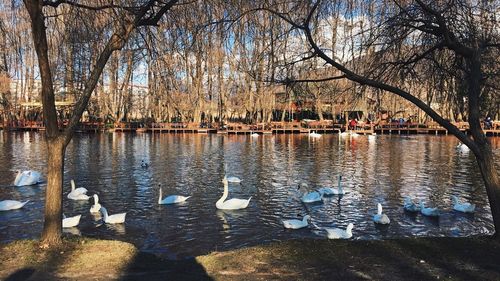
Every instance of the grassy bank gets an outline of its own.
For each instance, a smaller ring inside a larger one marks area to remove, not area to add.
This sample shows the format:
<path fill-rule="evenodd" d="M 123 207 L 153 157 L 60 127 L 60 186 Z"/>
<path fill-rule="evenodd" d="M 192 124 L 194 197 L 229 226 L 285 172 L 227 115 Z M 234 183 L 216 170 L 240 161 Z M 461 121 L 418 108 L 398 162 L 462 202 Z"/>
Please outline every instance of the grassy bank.
<path fill-rule="evenodd" d="M 193 259 L 178 261 L 168 261 L 140 252 L 132 245 L 124 242 L 86 239 L 67 240 L 59 249 L 41 250 L 35 241 L 19 241 L 0 247 L 0 279 L 21 280 L 40 280 L 63 279 L 85 280 L 89 279 L 104 280 L 120 279 L 125 280 L 263 280 L 440 280 L 500 280 L 500 243 L 487 238 L 426 238 L 376 241 L 296 240 L 224 252 L 216 252 Z"/>

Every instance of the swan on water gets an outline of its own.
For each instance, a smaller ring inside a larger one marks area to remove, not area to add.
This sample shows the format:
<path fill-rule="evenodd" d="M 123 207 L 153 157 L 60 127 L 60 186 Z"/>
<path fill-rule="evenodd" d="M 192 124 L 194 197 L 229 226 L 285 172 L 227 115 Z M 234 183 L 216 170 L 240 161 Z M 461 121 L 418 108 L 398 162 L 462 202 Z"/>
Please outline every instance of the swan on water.
<path fill-rule="evenodd" d="M 317 133 L 314 131 L 310 131 L 309 133 L 309 137 L 318 138 L 322 136 L 321 134 Z"/>
<path fill-rule="evenodd" d="M 233 176 L 229 176 L 231 177 L 227 177 L 227 181 L 233 183 L 240 183 L 242 180 L 240 178 Z"/>
<path fill-rule="evenodd" d="M 352 237 L 352 235 L 353 223 L 349 223 L 346 229 L 345 230 L 340 228 L 323 228 L 327 233 L 327 237 L 330 239 L 348 239 Z"/>
<path fill-rule="evenodd" d="M 467 202 L 461 203 L 458 198 L 457 196 L 453 195 L 451 197 L 454 205 L 453 208 L 453 210 L 465 213 L 473 213 L 475 210 L 475 204 L 472 204 Z"/>
<path fill-rule="evenodd" d="M 15 200 L 4 200 L 0 201 L 0 211 L 5 211 L 19 209 L 23 207 L 29 202 L 29 200 L 22 202 Z"/>
<path fill-rule="evenodd" d="M 62 229 L 63 233 L 66 233 L 71 234 L 77 236 L 81 236 L 81 233 L 79 229 L 75 227 L 70 227 L 68 228 L 64 228 Z"/>
<path fill-rule="evenodd" d="M 382 206 L 379 202 L 377 205 L 377 214 L 373 216 L 373 221 L 378 224 L 389 224 L 390 222 L 390 221 L 389 217 L 385 214 L 382 213 Z"/>
<path fill-rule="evenodd" d="M 257 133 L 253 132 L 252 131 L 250 135 L 253 137 L 257 137 L 260 135 Z"/>
<path fill-rule="evenodd" d="M 110 215 L 108 215 L 107 209 L 103 206 L 101 206 L 100 211 L 102 212 L 103 216 L 103 221 L 108 224 L 112 224 L 123 223 L 125 222 L 126 213 L 121 213 Z"/>
<path fill-rule="evenodd" d="M 344 195 L 345 193 L 341 183 L 342 177 L 342 175 L 339 175 L 338 180 L 338 187 L 336 188 L 329 187 L 325 187 L 318 189 L 318 192 L 322 194 L 323 196 L 338 195 Z"/>
<path fill-rule="evenodd" d="M 420 206 L 415 203 L 411 197 L 407 196 L 404 199 L 403 207 L 405 211 L 412 212 L 420 212 L 421 209 Z"/>
<path fill-rule="evenodd" d="M 81 217 L 81 215 L 74 216 L 72 217 L 68 217 L 68 218 L 63 214 L 62 226 L 63 228 L 67 228 L 74 227 L 78 225 Z"/>
<path fill-rule="evenodd" d="M 456 149 L 457 149 L 461 152 L 467 152 L 471 149 L 468 146 L 461 142 L 459 142 L 456 147 Z"/>
<path fill-rule="evenodd" d="M 240 183 L 242 180 L 239 178 L 234 176 L 230 176 L 228 177 L 226 172 L 225 177 L 229 183 Z M 228 170 L 227 165 L 228 164 L 224 164 L 224 171 L 226 171 Z"/>
<path fill-rule="evenodd" d="M 87 189 L 82 187 L 76 188 L 76 186 L 74 180 L 71 180 L 71 191 L 67 196 L 68 199 L 75 200 L 87 200 L 91 197 L 85 194 L 89 191 Z"/>
<path fill-rule="evenodd" d="M 322 201 L 323 194 L 318 191 L 307 192 L 308 185 L 305 183 L 300 183 L 298 186 L 298 190 L 305 189 L 305 191 L 302 195 L 301 197 L 301 201 L 305 203 L 310 203 Z"/>
<path fill-rule="evenodd" d="M 342 137 L 347 137 L 347 136 L 351 137 L 355 137 L 359 136 L 359 134 L 351 130 L 347 130 L 339 134 Z"/>
<path fill-rule="evenodd" d="M 162 198 L 162 191 L 161 184 L 159 184 L 159 195 L 158 204 L 171 204 L 180 203 L 185 201 L 189 198 L 192 196 L 190 196 L 174 195 L 172 195 L 168 196 L 163 199 Z"/>
<path fill-rule="evenodd" d="M 422 200 L 420 200 L 420 206 L 421 210 L 420 210 L 422 215 L 427 216 L 435 217 L 439 216 L 439 212 L 438 208 L 434 208 L 426 207 L 425 206 Z"/>
<path fill-rule="evenodd" d="M 252 197 L 248 199 L 241 199 L 233 198 L 226 201 L 224 201 L 228 196 L 228 180 L 225 176 L 223 180 L 224 189 L 222 197 L 216 202 L 216 205 L 217 209 L 228 210 L 232 210 L 248 208 L 247 207 Z"/>
<path fill-rule="evenodd" d="M 308 220 L 311 218 L 309 217 L 311 216 L 307 215 L 303 217 L 302 220 L 295 219 L 283 220 L 282 222 L 285 228 L 292 229 L 298 229 L 303 228 L 308 226 Z"/>
<path fill-rule="evenodd" d="M 94 194 L 93 196 L 94 200 L 94 204 L 91 206 L 90 211 L 92 213 L 99 213 L 101 206 L 101 204 L 99 204 L 99 199 L 97 194 Z"/>
<path fill-rule="evenodd" d="M 17 170 L 16 177 L 14 181 L 14 185 L 17 186 L 21 186 L 34 185 L 39 183 L 42 181 L 41 177 L 41 173 L 36 171 L 30 170 L 23 171 L 19 170 Z"/>

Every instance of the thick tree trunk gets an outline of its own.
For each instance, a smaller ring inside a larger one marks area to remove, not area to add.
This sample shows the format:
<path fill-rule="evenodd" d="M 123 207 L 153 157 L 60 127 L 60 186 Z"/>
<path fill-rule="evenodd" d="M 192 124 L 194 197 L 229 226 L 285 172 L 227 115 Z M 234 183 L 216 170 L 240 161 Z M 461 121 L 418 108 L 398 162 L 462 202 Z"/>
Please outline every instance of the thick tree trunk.
<path fill-rule="evenodd" d="M 44 218 L 44 226 L 41 239 L 42 244 L 54 245 L 61 242 L 62 222 L 62 202 L 64 157 L 65 147 L 61 141 L 52 139 L 47 139 L 47 146 L 48 153 L 47 162 L 47 170 L 48 168 L 46 194 Z"/>
<path fill-rule="evenodd" d="M 470 147 L 474 153 L 482 175 L 486 189 L 495 226 L 495 236 L 498 240 L 500 228 L 500 180 L 490 144 L 481 127 L 480 106 L 481 81 L 483 77 L 482 73 L 480 52 L 476 50 L 471 57 L 466 60 L 468 71 L 467 75 L 469 106 L 469 119 L 470 131 L 476 147 Z"/>
<path fill-rule="evenodd" d="M 490 205 L 492 215 L 495 227 L 495 232 L 494 236 L 496 239 L 500 239 L 500 234 L 499 236 L 500 228 L 500 178 L 498 174 L 498 168 L 495 163 L 492 152 L 491 147 L 486 141 L 482 144 L 478 144 L 480 152 L 480 155 L 475 155 L 484 181 Z"/>

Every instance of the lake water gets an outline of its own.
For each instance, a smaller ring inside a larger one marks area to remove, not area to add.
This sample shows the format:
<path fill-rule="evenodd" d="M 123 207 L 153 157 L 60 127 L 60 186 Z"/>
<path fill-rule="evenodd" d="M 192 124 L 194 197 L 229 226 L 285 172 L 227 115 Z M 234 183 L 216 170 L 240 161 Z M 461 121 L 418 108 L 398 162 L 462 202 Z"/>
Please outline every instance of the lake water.
<path fill-rule="evenodd" d="M 484 186 L 472 153 L 455 148 L 458 142 L 454 137 L 421 135 L 413 136 L 382 135 L 370 140 L 365 136 L 344 139 L 338 135 L 326 135 L 316 140 L 304 135 L 266 135 L 255 138 L 245 135 L 145 134 L 104 133 L 100 134 L 77 134 L 67 148 L 64 190 L 64 213 L 68 216 L 83 214 L 79 227 L 64 231 L 73 235 L 129 241 L 142 250 L 156 253 L 168 258 L 183 258 L 211 252 L 296 238 L 326 239 L 323 231 L 312 228 L 297 230 L 285 230 L 281 223 L 281 218 L 295 218 L 309 214 L 315 224 L 321 227 L 333 226 L 344 227 L 350 222 L 354 223 L 353 239 L 380 239 L 417 236 L 467 236 L 493 233 L 494 228 Z M 46 174 L 44 134 L 29 132 L 19 133 L 0 133 L 0 199 L 31 200 L 23 209 L 0 213 L 0 242 L 39 237 L 42 228 L 45 184 L 21 187 L 12 186 L 16 169 L 33 169 Z M 126 224 L 121 225 L 107 225 L 88 211 L 93 201 L 84 202 L 65 199 L 70 187 L 70 179 L 89 190 L 89 194 L 97 193 L 109 213 L 127 212 Z M 340 200 L 336 197 L 328 197 L 318 204 L 302 204 L 297 186 L 301 182 L 307 183 L 311 189 L 323 186 L 336 186 L 338 174 L 343 174 L 343 184 L 348 193 Z M 221 181 L 225 172 L 229 175 L 241 177 L 241 184 L 229 184 L 229 198 L 252 198 L 247 209 L 235 211 L 216 210 L 215 203 L 222 194 L 223 188 Z M 439 207 L 443 212 L 438 220 L 405 213 L 401 206 L 405 195 L 422 199 L 429 205 Z M 468 215 L 452 211 L 451 195 L 456 195 L 478 205 L 475 214 Z M 158 183 L 162 183 L 164 196 L 169 194 L 192 195 L 186 203 L 175 205 L 158 205 Z M 378 201 L 383 204 L 385 213 L 392 219 L 391 225 L 380 227 L 371 222 Z M 492 138 L 496 159 L 500 158 L 500 138 Z M 143 159 L 150 163 L 150 168 L 142 168 L 140 164 Z"/>

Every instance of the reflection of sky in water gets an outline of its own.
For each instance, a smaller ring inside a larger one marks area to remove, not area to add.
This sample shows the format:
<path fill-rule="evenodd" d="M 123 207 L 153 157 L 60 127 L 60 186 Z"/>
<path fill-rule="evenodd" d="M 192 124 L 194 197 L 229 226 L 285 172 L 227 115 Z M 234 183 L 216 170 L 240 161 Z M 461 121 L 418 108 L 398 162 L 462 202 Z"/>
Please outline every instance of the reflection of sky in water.
<path fill-rule="evenodd" d="M 354 223 L 353 239 L 372 239 L 407 236 L 466 236 L 493 232 L 492 220 L 483 184 L 472 154 L 455 148 L 457 142 L 453 137 L 437 136 L 378 136 L 373 139 L 363 136 L 341 138 L 337 135 L 325 135 L 317 140 L 304 135 L 265 135 L 260 137 L 181 134 L 116 134 L 77 134 L 67 149 L 64 192 L 64 211 L 67 216 L 83 214 L 78 228 L 65 230 L 66 234 L 131 241 L 143 250 L 154 252 L 170 258 L 189 256 L 278 240 L 305 237 L 322 239 L 324 233 L 315 229 L 285 230 L 281 224 L 281 218 L 297 218 L 310 213 L 313 222 L 321 227 L 334 226 L 344 227 L 350 222 Z M 29 187 L 12 187 L 16 169 L 29 169 L 38 170 L 45 174 L 45 145 L 42 134 L 28 133 L 2 134 L 0 138 L 0 199 L 31 200 L 22 210 L 0 212 L 0 241 L 38 237 L 43 223 L 43 200 L 45 185 Z M 72 177 L 79 187 L 87 187 L 89 194 L 98 193 L 101 202 L 111 214 L 127 211 L 127 222 L 123 225 L 103 225 L 100 216 L 89 212 L 91 202 L 72 201 L 66 199 Z M 308 183 L 310 190 L 324 186 L 336 186 L 339 173 L 343 175 L 343 186 L 348 193 L 340 200 L 336 197 L 328 197 L 318 204 L 304 204 L 300 202 L 297 187 L 300 182 Z M 236 211 L 217 211 L 214 204 L 222 194 L 223 187 L 221 181 L 226 165 L 228 175 L 241 177 L 242 184 L 230 184 L 230 198 L 252 198 L 248 209 Z M 407 195 L 424 200 L 428 206 L 436 206 L 444 211 L 439 220 L 403 212 L 401 206 L 402 198 Z M 451 211 L 451 193 L 477 204 L 477 212 L 473 215 L 466 215 Z M 177 205 L 158 205 L 158 183 L 162 183 L 164 197 L 170 194 L 193 195 L 186 203 Z M 377 226 L 371 221 L 378 202 L 382 203 L 392 222 L 389 226 Z M 497 160 L 500 155 L 499 137 L 492 140 Z M 151 164 L 149 168 L 141 168 L 142 159 Z"/>

